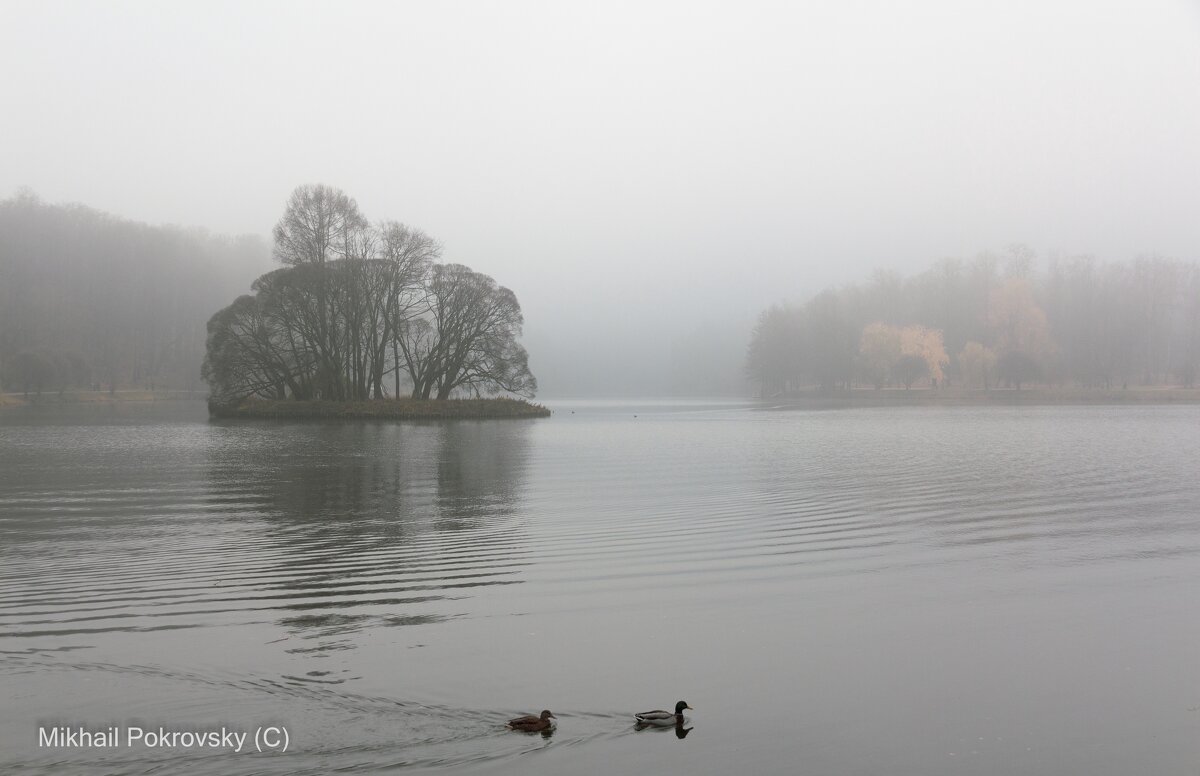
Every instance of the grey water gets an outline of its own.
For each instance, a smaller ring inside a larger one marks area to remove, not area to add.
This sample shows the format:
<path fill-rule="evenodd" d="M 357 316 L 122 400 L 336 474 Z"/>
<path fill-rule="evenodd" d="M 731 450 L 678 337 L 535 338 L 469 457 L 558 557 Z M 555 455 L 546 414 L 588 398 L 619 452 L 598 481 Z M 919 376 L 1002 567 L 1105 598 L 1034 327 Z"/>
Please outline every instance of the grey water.
<path fill-rule="evenodd" d="M 5 411 L 0 425 L 0 771 L 32 774 L 307 774 L 388 772 L 578 774 L 604 773 L 1195 774 L 1200 759 L 1200 407 L 888 408 L 773 412 L 748 403 L 551 402 L 551 419 L 494 422 L 291 424 L 209 422 L 200 404 Z M 287 753 L 39 746 L 38 726 L 133 726 L 157 729 L 287 728 Z M 695 707 L 685 728 L 637 731 L 631 714 L 682 700 Z M 505 719 L 544 708 L 555 711 L 560 727 L 550 736 L 508 732 Z"/>

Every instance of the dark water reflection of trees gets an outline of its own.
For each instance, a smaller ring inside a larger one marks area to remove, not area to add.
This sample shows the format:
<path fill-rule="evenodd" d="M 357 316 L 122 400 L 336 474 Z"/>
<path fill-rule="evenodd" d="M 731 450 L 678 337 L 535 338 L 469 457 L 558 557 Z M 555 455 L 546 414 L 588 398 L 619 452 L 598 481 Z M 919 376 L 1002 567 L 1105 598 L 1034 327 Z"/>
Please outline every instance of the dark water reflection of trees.
<path fill-rule="evenodd" d="M 524 533 L 517 519 L 528 465 L 528 421 L 459 422 L 436 424 L 378 424 L 374 423 L 226 426 L 227 444 L 216 445 L 208 463 L 214 498 L 240 504 L 253 504 L 266 529 L 258 552 L 270 562 L 255 565 L 256 580 L 246 580 L 260 596 L 266 592 L 286 614 L 279 622 L 291 633 L 307 638 L 340 638 L 367 627 L 423 624 L 454 616 L 477 587 L 518 583 L 524 555 Z M 328 642 L 324 648 L 345 648 L 350 642 Z"/>

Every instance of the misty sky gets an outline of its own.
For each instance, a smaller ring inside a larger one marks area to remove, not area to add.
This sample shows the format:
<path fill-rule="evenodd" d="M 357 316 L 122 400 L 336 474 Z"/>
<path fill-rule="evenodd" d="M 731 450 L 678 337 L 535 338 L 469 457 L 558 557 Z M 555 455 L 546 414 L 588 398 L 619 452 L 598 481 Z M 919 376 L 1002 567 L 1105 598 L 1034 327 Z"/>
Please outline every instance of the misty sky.
<path fill-rule="evenodd" d="M 0 197 L 26 184 L 49 202 L 76 201 L 137 220 L 203 226 L 215 232 L 268 234 L 295 185 L 319 181 L 346 189 L 371 219 L 396 218 L 442 239 L 447 260 L 464 262 L 515 289 L 525 308 L 531 364 L 547 392 L 581 392 L 604 371 L 648 369 L 673 337 L 707 327 L 746 327 L 764 305 L 866 277 L 875 266 L 915 272 L 935 260 L 1025 242 L 1041 255 L 1086 253 L 1113 260 L 1150 252 L 1195 260 L 1200 250 L 1200 3 L 1183 0 L 1002 2 L 582 3 L 0 2 Z"/>

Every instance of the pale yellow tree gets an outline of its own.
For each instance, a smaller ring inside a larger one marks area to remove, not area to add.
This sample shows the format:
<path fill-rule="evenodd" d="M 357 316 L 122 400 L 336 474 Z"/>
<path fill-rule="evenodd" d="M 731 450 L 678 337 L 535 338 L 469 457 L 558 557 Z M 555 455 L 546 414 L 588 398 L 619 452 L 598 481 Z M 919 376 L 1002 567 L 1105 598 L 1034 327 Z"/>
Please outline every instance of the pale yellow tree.
<path fill-rule="evenodd" d="M 944 370 L 950 361 L 944 349 L 942 330 L 916 325 L 902 327 L 876 322 L 864 328 L 860 341 L 858 361 L 861 375 L 880 389 L 889 375 L 895 379 L 894 368 L 903 356 L 915 356 L 925 362 L 930 379 L 940 382 L 944 377 Z"/>
<path fill-rule="evenodd" d="M 997 358 L 995 352 L 980 343 L 972 341 L 967 343 L 958 356 L 959 367 L 966 382 L 970 385 L 981 387 L 986 390 L 990 389 L 990 382 L 995 369 Z"/>
<path fill-rule="evenodd" d="M 900 330 L 901 340 L 901 355 L 916 355 L 926 362 L 930 378 L 937 384 L 944 380 L 944 368 L 948 366 L 949 360 L 944 347 L 943 332 L 939 329 L 933 329 L 918 325 L 913 325 Z"/>

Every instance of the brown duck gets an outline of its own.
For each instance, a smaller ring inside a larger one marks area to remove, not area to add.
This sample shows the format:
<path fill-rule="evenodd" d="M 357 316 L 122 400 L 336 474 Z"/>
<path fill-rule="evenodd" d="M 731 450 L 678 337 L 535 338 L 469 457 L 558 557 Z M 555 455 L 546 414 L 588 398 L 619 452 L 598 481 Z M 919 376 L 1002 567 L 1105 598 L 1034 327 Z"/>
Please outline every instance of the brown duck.
<path fill-rule="evenodd" d="M 543 710 L 539 716 L 528 715 L 512 719 L 507 722 L 507 727 L 514 730 L 526 732 L 540 732 L 552 729 L 556 727 L 557 722 L 556 718 L 552 712 L 548 710 Z"/>

